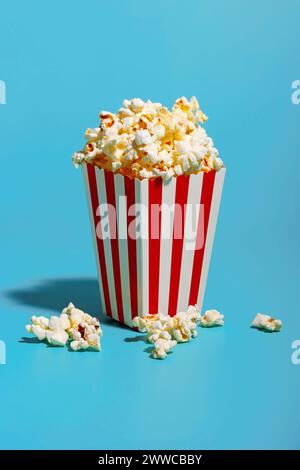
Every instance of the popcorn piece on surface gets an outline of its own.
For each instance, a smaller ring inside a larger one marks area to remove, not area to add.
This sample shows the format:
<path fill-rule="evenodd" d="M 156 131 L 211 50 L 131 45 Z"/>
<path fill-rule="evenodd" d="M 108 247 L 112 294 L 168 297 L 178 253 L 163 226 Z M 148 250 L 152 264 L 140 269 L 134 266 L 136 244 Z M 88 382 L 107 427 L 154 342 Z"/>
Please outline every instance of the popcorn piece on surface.
<path fill-rule="evenodd" d="M 223 326 L 224 324 L 224 317 L 221 313 L 216 310 L 207 310 L 201 318 L 200 321 L 201 326 L 204 327 Z"/>
<path fill-rule="evenodd" d="M 133 326 L 137 327 L 140 332 L 145 332 L 151 330 L 157 329 L 162 330 L 169 320 L 171 318 L 167 315 L 159 314 L 160 313 L 156 314 L 151 315 L 151 314 L 140 317 L 138 316 L 134 318 L 132 322 Z"/>
<path fill-rule="evenodd" d="M 103 169 L 129 176 L 140 180 L 160 177 L 165 180 L 184 174 L 196 174 L 200 172 L 218 171 L 224 166 L 213 143 L 199 123 L 205 122 L 207 118 L 200 109 L 197 99 L 193 97 L 189 100 L 182 96 L 174 104 L 170 111 L 159 103 L 154 103 L 149 100 L 145 102 L 137 97 L 131 100 L 124 100 L 123 105 L 116 114 L 106 111 L 102 111 L 99 116 L 101 121 L 99 127 L 87 129 L 85 135 L 87 142 L 83 150 L 73 154 L 73 163 L 77 167 L 84 162 L 91 163 Z"/>
<path fill-rule="evenodd" d="M 189 306 L 187 312 L 180 312 L 171 318 L 172 334 L 176 341 L 181 342 L 185 342 L 190 341 L 191 338 L 197 336 L 197 325 L 201 318 L 200 314 L 196 306 Z"/>
<path fill-rule="evenodd" d="M 38 317 L 34 316 L 32 316 L 31 320 L 32 324 L 30 325 L 26 325 L 26 330 L 30 333 L 34 334 L 40 341 L 43 341 L 46 337 L 46 330 L 48 327 L 49 321 L 46 317 L 42 316 Z"/>
<path fill-rule="evenodd" d="M 31 320 L 32 324 L 26 326 L 26 330 L 30 333 L 33 333 L 40 341 L 47 340 L 49 344 L 57 346 L 65 346 L 68 340 L 68 335 L 65 330 L 70 326 L 70 323 L 67 316 L 62 314 L 60 317 L 55 316 L 51 316 L 50 320 L 43 316 L 39 317 L 33 316 Z"/>
<path fill-rule="evenodd" d="M 77 308 L 70 302 L 69 305 L 62 312 L 68 316 L 70 322 L 70 326 L 67 331 L 71 340 L 70 347 L 75 351 L 89 348 L 94 350 L 101 351 L 101 345 L 100 338 L 103 334 L 100 324 L 97 318 L 93 317 L 81 310 Z"/>
<path fill-rule="evenodd" d="M 156 359 L 165 359 L 168 353 L 173 349 L 174 349 L 177 344 L 177 341 L 172 339 L 170 335 L 166 332 L 160 332 L 162 333 L 156 335 L 157 337 L 155 341 L 154 342 L 154 347 L 152 353 L 152 357 Z"/>
<path fill-rule="evenodd" d="M 164 339 L 169 341 L 173 338 L 172 337 L 168 331 L 164 330 L 154 329 L 156 330 L 150 330 L 148 333 L 148 341 L 153 344 L 159 339 Z"/>
<path fill-rule="evenodd" d="M 259 329 L 263 329 L 270 332 L 278 332 L 282 329 L 282 324 L 281 320 L 272 318 L 268 315 L 266 315 L 258 313 L 255 317 L 252 323 L 252 326 Z"/>
<path fill-rule="evenodd" d="M 89 348 L 97 351 L 101 351 L 101 346 L 100 337 L 104 334 L 99 324 L 94 324 L 96 319 L 90 317 L 90 321 L 86 319 L 68 330 L 70 337 L 73 341 L 70 343 L 70 347 L 74 350 L 87 349 Z"/>
<path fill-rule="evenodd" d="M 201 317 L 196 306 L 189 306 L 188 311 L 179 313 L 173 317 L 167 315 L 159 314 L 147 315 L 143 317 L 135 317 L 132 325 L 138 327 L 139 331 L 147 333 L 147 340 L 151 343 L 155 345 L 151 355 L 155 358 L 165 358 L 170 349 L 172 349 L 176 346 L 177 342 L 186 342 L 197 335 L 196 327 L 199 322 Z"/>
<path fill-rule="evenodd" d="M 46 317 L 32 317 L 32 324 L 26 326 L 27 331 L 36 335 L 39 340 L 47 340 L 49 344 L 60 346 L 65 346 L 68 341 L 71 340 L 70 347 L 75 351 L 88 348 L 99 351 L 101 350 L 101 345 L 100 338 L 103 334 L 100 324 L 97 318 L 93 317 L 90 315 L 77 308 L 70 302 L 69 305 L 63 309 L 60 316 L 51 316 L 49 321 Z"/>
<path fill-rule="evenodd" d="M 66 331 L 62 329 L 53 330 L 49 329 L 47 330 L 46 331 L 46 338 L 49 344 L 56 346 L 65 346 L 68 341 L 69 337 Z"/>

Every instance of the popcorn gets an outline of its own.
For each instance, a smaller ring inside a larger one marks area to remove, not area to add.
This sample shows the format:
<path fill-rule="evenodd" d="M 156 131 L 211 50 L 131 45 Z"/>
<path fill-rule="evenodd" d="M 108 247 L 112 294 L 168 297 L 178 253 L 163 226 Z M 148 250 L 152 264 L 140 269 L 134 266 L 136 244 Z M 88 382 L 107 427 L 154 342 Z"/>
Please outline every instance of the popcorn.
<path fill-rule="evenodd" d="M 76 168 L 77 168 L 81 165 L 83 161 L 88 161 L 88 158 L 86 154 L 81 152 L 75 152 L 72 157 L 73 163 L 75 167 Z"/>
<path fill-rule="evenodd" d="M 71 340 L 70 346 L 73 350 L 77 351 L 83 349 L 93 349 L 99 351 L 101 350 L 101 345 L 100 338 L 103 334 L 100 324 L 97 318 L 93 317 L 79 309 L 77 309 L 71 302 L 64 310 L 67 314 L 70 320 L 70 328 L 67 330 Z"/>
<path fill-rule="evenodd" d="M 221 313 L 216 310 L 209 310 L 205 312 L 205 314 L 201 317 L 200 322 L 201 326 L 204 327 L 223 326 L 224 324 L 224 317 Z"/>
<path fill-rule="evenodd" d="M 282 329 L 282 324 L 281 320 L 272 318 L 268 315 L 266 315 L 258 313 L 254 319 L 252 323 L 252 326 L 259 329 L 263 329 L 270 332 L 278 332 Z"/>
<path fill-rule="evenodd" d="M 101 122 L 99 127 L 87 129 L 85 135 L 87 142 L 83 150 L 73 154 L 73 163 L 77 167 L 84 162 L 91 163 L 101 168 L 142 180 L 159 177 L 165 180 L 181 175 L 220 170 L 224 166 L 217 150 L 203 128 L 198 124 L 205 122 L 207 118 L 200 109 L 197 99 L 193 97 L 189 100 L 183 97 L 176 100 L 171 111 L 159 103 L 154 103 L 149 100 L 145 102 L 137 97 L 130 100 L 124 100 L 123 105 L 116 114 L 104 110 L 99 114 Z"/>
<path fill-rule="evenodd" d="M 179 313 L 173 317 L 161 314 L 147 315 L 143 317 L 135 317 L 132 325 L 138 327 L 139 331 L 147 333 L 147 341 L 154 345 L 152 352 L 152 357 L 159 359 L 163 359 L 166 358 L 168 352 L 176 346 L 177 342 L 186 342 L 197 335 L 196 327 L 201 317 L 196 306 L 189 306 L 188 311 Z"/>
<path fill-rule="evenodd" d="M 189 306 L 188 311 L 186 312 L 179 312 L 178 314 L 171 318 L 172 332 L 173 337 L 179 342 L 185 342 L 190 341 L 190 339 L 197 336 L 197 323 L 200 321 L 201 317 L 196 307 L 197 306 Z"/>
<path fill-rule="evenodd" d="M 32 324 L 26 326 L 27 331 L 34 334 L 40 341 L 47 340 L 49 344 L 60 346 L 65 346 L 69 340 L 70 342 L 70 347 L 75 351 L 83 349 L 91 349 L 99 351 L 101 350 L 100 338 L 103 334 L 100 324 L 97 318 L 93 317 L 81 310 L 77 308 L 70 302 L 69 305 L 63 309 L 60 316 L 51 316 L 49 320 L 45 317 L 32 317 Z"/>
<path fill-rule="evenodd" d="M 39 341 L 43 341 L 46 337 L 46 330 L 48 327 L 49 321 L 46 317 L 40 316 L 41 317 L 32 316 L 31 320 L 32 324 L 30 325 L 26 325 L 26 330 L 30 333 L 34 334 L 39 340 Z"/>
<path fill-rule="evenodd" d="M 136 131 L 135 137 L 135 141 L 136 145 L 140 146 L 141 145 L 146 145 L 151 143 L 152 141 L 151 135 L 150 134 L 148 130 L 138 130 L 140 131 Z"/>
<path fill-rule="evenodd" d="M 49 329 L 50 330 L 46 330 L 46 338 L 49 344 L 56 346 L 65 346 L 69 338 L 69 337 L 66 331 L 62 329 L 53 330 Z"/>
<path fill-rule="evenodd" d="M 147 315 L 140 317 L 138 316 L 133 319 L 133 326 L 137 327 L 140 332 L 144 332 L 156 330 L 163 330 L 165 326 L 169 324 L 170 316 L 161 314 L 157 313 L 159 314 Z"/>
<path fill-rule="evenodd" d="M 30 325 L 26 325 L 26 329 L 29 333 L 33 333 L 40 341 L 47 340 L 49 344 L 57 346 L 65 346 L 68 340 L 68 335 L 65 331 L 70 325 L 67 315 L 62 314 L 60 317 L 55 316 L 51 316 L 49 321 L 46 317 L 41 316 L 39 317 L 33 316 L 31 320 L 32 324 Z"/>
<path fill-rule="evenodd" d="M 161 332 L 158 336 L 158 337 L 154 343 L 154 348 L 152 352 L 152 357 L 156 359 L 164 359 L 166 358 L 168 353 L 173 349 L 174 349 L 177 344 L 177 340 L 172 340 L 170 335 L 166 332 Z"/>

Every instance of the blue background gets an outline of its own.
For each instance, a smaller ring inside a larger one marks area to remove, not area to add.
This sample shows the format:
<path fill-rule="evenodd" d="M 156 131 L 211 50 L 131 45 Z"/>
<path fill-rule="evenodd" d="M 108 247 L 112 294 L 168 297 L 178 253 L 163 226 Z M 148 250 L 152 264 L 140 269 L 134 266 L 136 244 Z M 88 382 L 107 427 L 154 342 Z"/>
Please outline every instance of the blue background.
<path fill-rule="evenodd" d="M 300 173 L 298 168 L 300 107 L 291 103 L 291 82 L 300 78 L 299 32 L 300 4 L 299 0 L 203 1 L 198 0 L 61 1 L 12 1 L 1 2 L 0 29 L 0 77 L 7 85 L 7 104 L 0 106 L 0 217 L 1 223 L 0 242 L 1 264 L 0 337 L 7 345 L 7 365 L 0 365 L 0 448 L 83 448 L 157 448 L 300 448 L 300 367 L 291 364 L 291 341 L 300 338 L 299 296 L 299 199 Z M 103 319 L 103 351 L 99 353 L 77 353 L 28 341 L 24 326 L 33 314 L 55 314 L 71 300 L 90 313 L 99 314 L 96 272 L 81 172 L 72 168 L 70 155 L 84 144 L 83 131 L 98 124 L 98 112 L 103 109 L 116 110 L 124 98 L 140 97 L 162 102 L 169 106 L 181 95 L 196 95 L 209 119 L 206 126 L 228 168 L 204 307 L 217 308 L 225 314 L 225 327 L 208 330 L 200 329 L 198 339 L 179 347 L 166 361 L 152 361 L 144 350 L 148 347 L 134 332 Z M 266 334 L 248 327 L 258 311 L 277 316 L 283 320 L 284 328 L 280 334 Z"/>

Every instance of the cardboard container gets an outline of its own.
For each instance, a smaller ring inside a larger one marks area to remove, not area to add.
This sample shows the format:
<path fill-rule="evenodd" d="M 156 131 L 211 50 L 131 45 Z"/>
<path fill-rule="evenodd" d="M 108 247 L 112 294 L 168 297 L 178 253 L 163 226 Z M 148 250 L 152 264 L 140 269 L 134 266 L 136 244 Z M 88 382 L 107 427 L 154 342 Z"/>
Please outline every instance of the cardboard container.
<path fill-rule="evenodd" d="M 102 309 L 107 315 L 120 322 L 132 327 L 132 319 L 137 315 L 153 314 L 158 312 L 173 315 L 180 311 L 186 310 L 188 306 L 197 304 L 201 311 L 205 289 L 222 190 L 225 173 L 225 168 L 218 171 L 174 178 L 167 182 L 157 179 L 140 181 L 102 170 L 90 164 L 83 164 L 83 170 L 96 257 Z"/>

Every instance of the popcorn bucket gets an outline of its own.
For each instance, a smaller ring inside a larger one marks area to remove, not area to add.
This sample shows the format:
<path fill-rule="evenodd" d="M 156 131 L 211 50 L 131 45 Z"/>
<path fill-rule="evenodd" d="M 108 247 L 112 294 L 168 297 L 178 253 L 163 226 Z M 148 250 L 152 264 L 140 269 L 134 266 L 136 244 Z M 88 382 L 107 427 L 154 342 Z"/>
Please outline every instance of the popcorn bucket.
<path fill-rule="evenodd" d="M 108 316 L 131 327 L 132 319 L 138 315 L 161 313 L 174 315 L 179 311 L 185 311 L 189 305 L 197 304 L 200 310 L 202 306 L 217 219 L 225 173 L 225 168 L 215 172 L 179 176 L 166 182 L 160 178 L 142 181 L 106 171 L 87 163 L 83 163 L 83 171 L 96 257 L 102 309 Z"/>

